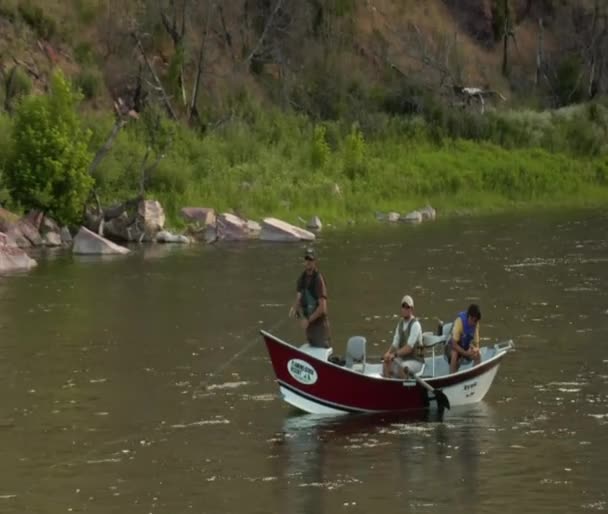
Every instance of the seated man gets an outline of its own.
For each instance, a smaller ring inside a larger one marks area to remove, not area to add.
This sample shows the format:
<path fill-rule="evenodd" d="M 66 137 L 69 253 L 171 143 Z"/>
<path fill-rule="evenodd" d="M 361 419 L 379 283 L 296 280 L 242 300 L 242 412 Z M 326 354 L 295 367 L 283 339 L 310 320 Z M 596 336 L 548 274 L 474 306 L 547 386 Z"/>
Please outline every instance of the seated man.
<path fill-rule="evenodd" d="M 478 365 L 480 361 L 479 342 L 479 323 L 481 319 L 481 313 L 479 307 L 475 304 L 471 304 L 466 312 L 464 311 L 459 313 L 453 324 L 451 336 L 445 348 L 447 358 L 450 364 L 450 373 L 457 372 L 462 362 L 473 362 Z"/>
<path fill-rule="evenodd" d="M 415 374 L 421 370 L 424 363 L 424 349 L 422 343 L 422 331 L 420 323 L 413 315 L 414 302 L 411 296 L 405 295 L 401 302 L 401 311 L 402 317 L 397 325 L 392 343 L 383 358 L 383 376 L 388 378 L 393 377 L 405 379 L 408 373 Z"/>

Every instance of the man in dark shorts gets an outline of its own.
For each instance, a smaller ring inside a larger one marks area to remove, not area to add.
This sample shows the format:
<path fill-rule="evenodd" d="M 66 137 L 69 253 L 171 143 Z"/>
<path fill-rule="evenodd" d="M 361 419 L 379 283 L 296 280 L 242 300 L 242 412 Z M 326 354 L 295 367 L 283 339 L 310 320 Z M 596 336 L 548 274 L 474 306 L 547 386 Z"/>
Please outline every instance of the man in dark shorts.
<path fill-rule="evenodd" d="M 298 279 L 296 299 L 288 315 L 301 318 L 301 326 L 305 329 L 307 341 L 311 346 L 329 348 L 329 324 L 327 314 L 327 290 L 324 278 L 318 270 L 316 258 L 313 249 L 309 248 L 305 253 L 304 257 L 305 269 Z"/>

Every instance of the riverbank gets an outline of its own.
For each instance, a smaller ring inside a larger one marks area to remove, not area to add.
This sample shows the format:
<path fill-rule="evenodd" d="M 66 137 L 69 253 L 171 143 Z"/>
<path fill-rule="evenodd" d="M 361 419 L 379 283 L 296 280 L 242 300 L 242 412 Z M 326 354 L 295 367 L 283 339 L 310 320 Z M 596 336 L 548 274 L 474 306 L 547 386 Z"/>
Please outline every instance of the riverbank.
<path fill-rule="evenodd" d="M 218 212 L 231 211 L 255 220 L 269 215 L 295 223 L 316 215 L 334 226 L 376 222 L 376 213 L 395 211 L 403 214 L 430 203 L 440 216 L 492 212 L 523 208 L 592 207 L 608 205 L 608 160 L 605 144 L 608 110 L 599 104 L 549 113 L 491 113 L 485 116 L 450 112 L 435 125 L 422 118 L 399 119 L 384 117 L 349 126 L 336 122 L 315 123 L 307 117 L 243 106 L 231 122 L 202 134 L 162 118 L 151 141 L 144 120 L 129 121 L 94 174 L 97 190 L 104 206 L 132 197 L 140 187 L 142 167 L 147 167 L 147 196 L 161 201 L 168 218 L 168 226 L 179 229 L 185 225 L 179 211 L 186 206 L 212 207 Z M 89 145 L 91 154 L 103 144 L 115 121 L 107 115 L 87 114 L 80 117 L 93 134 Z M 11 118 L 0 116 L 0 167 L 9 165 Z M 4 189 L 1 201 L 11 206 L 10 198 Z"/>

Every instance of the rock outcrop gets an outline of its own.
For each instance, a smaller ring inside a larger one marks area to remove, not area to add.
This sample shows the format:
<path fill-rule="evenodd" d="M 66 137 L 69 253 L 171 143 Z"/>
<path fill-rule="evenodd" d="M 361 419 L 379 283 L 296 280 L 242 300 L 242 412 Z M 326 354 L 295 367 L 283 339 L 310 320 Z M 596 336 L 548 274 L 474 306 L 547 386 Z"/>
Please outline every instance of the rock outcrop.
<path fill-rule="evenodd" d="M 0 273 L 24 270 L 28 270 L 37 265 L 36 261 L 28 256 L 26 252 L 17 246 L 6 234 L 0 232 Z"/>
<path fill-rule="evenodd" d="M 84 227 L 81 227 L 73 242 L 73 246 L 72 250 L 74 254 L 83 255 L 117 255 L 130 253 L 130 250 L 124 247 L 118 245 L 104 238 Z"/>
<path fill-rule="evenodd" d="M 315 234 L 311 232 L 278 219 L 268 217 L 270 218 L 264 218 L 260 235 L 260 239 L 266 241 L 286 242 L 301 241 L 311 241 L 315 240 Z"/>

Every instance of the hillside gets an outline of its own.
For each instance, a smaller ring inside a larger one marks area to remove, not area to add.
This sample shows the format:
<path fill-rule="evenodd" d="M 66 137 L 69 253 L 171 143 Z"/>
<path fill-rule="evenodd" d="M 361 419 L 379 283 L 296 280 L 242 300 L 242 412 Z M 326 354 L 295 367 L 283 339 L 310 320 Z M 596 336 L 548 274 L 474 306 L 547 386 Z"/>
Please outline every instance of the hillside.
<path fill-rule="evenodd" d="M 177 116 L 212 123 L 229 111 L 231 102 L 243 94 L 322 118 L 336 118 L 347 112 L 373 108 L 400 114 L 421 109 L 421 97 L 430 94 L 455 102 L 453 86 L 480 87 L 501 93 L 509 106 L 523 102 L 552 107 L 606 91 L 605 49 L 608 7 L 601 1 L 461 0 L 235 0 L 224 2 L 180 0 L 0 0 L 0 78 L 4 84 L 0 99 L 10 109 L 10 98 L 29 88 L 45 89 L 51 68 L 60 67 L 81 87 L 92 109 L 109 108 L 118 97 L 139 111 L 149 96 L 155 97 Z M 508 60 L 504 63 L 505 31 Z M 536 66 L 540 47 L 542 51 L 541 65 Z M 534 90 L 535 100 L 528 98 Z"/>

